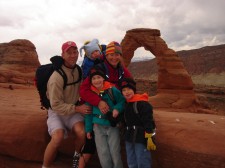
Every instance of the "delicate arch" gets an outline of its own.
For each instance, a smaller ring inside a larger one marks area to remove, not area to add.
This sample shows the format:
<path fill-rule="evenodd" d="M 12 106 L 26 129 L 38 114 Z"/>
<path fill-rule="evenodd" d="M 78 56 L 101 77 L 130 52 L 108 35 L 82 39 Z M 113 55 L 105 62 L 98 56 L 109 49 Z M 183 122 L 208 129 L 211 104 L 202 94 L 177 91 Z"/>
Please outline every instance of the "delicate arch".
<path fill-rule="evenodd" d="M 158 69 L 158 78 L 157 95 L 149 98 L 152 104 L 157 107 L 167 107 L 186 108 L 192 106 L 196 99 L 195 94 L 193 90 L 193 83 L 191 78 L 184 66 L 182 61 L 175 51 L 169 48 L 164 40 L 160 36 L 160 30 L 155 29 L 138 28 L 140 29 L 133 29 L 127 31 L 125 36 L 121 43 L 122 48 L 123 52 L 123 59 L 125 66 L 129 65 L 136 49 L 143 46 L 146 50 L 151 52 L 156 58 Z"/>

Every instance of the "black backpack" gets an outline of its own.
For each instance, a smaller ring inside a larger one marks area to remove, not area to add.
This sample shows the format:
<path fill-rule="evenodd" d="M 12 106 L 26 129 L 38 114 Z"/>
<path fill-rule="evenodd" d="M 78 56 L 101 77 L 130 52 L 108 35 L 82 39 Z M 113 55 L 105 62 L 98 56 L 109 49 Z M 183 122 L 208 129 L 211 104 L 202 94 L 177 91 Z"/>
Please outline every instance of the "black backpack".
<path fill-rule="evenodd" d="M 52 63 L 44 65 L 39 66 L 36 71 L 35 79 L 36 85 L 40 98 L 41 105 L 41 109 L 47 109 L 52 106 L 50 106 L 50 102 L 46 94 L 47 88 L 47 84 L 50 77 L 54 71 L 57 71 L 62 77 L 64 81 L 64 84 L 63 89 L 64 89 L 69 85 L 73 85 L 81 81 L 82 77 L 82 73 L 81 69 L 79 65 L 76 65 L 76 69 L 77 68 L 79 73 L 79 77 L 77 81 L 71 83 L 67 83 L 67 77 L 65 73 L 61 67 L 63 64 L 63 58 L 60 56 L 53 56 L 50 60 Z"/>

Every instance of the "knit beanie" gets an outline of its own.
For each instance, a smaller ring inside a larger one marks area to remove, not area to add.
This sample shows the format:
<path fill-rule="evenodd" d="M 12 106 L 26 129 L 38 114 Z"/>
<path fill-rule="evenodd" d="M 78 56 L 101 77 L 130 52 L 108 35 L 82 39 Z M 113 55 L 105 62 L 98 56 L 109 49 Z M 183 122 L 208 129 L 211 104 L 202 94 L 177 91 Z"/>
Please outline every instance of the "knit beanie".
<path fill-rule="evenodd" d="M 99 42 L 98 39 L 94 39 L 88 43 L 86 42 L 80 49 L 80 54 L 82 57 L 82 49 L 84 49 L 85 53 L 88 58 L 92 59 L 91 55 L 93 51 L 98 50 L 101 54 L 101 50 L 99 46 Z"/>
<path fill-rule="evenodd" d="M 117 53 L 122 55 L 122 49 L 119 43 L 114 41 L 113 41 L 109 43 L 106 48 L 106 55 L 111 54 Z"/>
<path fill-rule="evenodd" d="M 90 69 L 90 74 L 89 72 L 90 76 L 89 74 L 90 80 L 91 82 L 92 77 L 96 75 L 100 75 L 101 76 L 105 79 L 106 79 L 106 75 L 105 74 L 101 69 L 94 67 Z"/>
<path fill-rule="evenodd" d="M 121 82 L 121 88 L 120 86 L 121 90 L 122 90 L 122 89 L 127 87 L 133 90 L 135 94 L 136 92 L 136 82 L 131 78 L 124 78 Z"/>

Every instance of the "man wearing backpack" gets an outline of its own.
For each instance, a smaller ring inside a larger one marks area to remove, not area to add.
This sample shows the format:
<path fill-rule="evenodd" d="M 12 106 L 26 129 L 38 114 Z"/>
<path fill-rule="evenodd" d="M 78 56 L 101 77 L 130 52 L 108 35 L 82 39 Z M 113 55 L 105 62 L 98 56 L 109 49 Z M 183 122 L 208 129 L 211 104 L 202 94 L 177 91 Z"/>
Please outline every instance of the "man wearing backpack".
<path fill-rule="evenodd" d="M 68 130 L 71 130 L 75 135 L 75 151 L 73 163 L 73 167 L 78 167 L 79 158 L 81 149 L 84 144 L 85 140 L 85 135 L 83 117 L 84 114 L 91 114 L 91 107 L 84 104 L 82 105 L 76 105 L 79 100 L 79 89 L 81 81 L 75 82 L 79 80 L 79 73 L 78 68 L 76 64 L 78 57 L 79 52 L 78 51 L 75 42 L 69 41 L 62 44 L 62 57 L 64 62 L 61 68 L 65 73 L 67 77 L 67 83 L 70 83 L 72 85 L 67 85 L 64 89 L 64 80 L 62 76 L 55 70 L 49 79 L 47 86 L 47 96 L 50 101 L 51 106 L 48 110 L 48 117 L 47 121 L 48 129 L 51 139 L 49 143 L 46 148 L 44 156 L 43 164 L 42 168 L 47 168 L 51 166 L 55 158 L 57 151 L 63 140 L 65 138 L 68 136 Z"/>

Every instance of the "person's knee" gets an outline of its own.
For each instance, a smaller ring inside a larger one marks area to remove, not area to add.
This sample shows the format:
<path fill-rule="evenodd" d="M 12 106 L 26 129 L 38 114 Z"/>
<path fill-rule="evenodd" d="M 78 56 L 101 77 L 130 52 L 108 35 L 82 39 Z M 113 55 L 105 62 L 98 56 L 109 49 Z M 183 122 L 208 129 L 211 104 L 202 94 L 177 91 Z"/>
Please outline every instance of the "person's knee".
<path fill-rule="evenodd" d="M 62 130 L 59 130 L 55 131 L 52 135 L 52 137 L 51 142 L 53 146 L 57 148 L 58 147 L 60 146 L 64 138 L 64 131 Z"/>
<path fill-rule="evenodd" d="M 81 129 L 82 130 L 80 130 L 75 133 L 75 137 L 80 140 L 80 141 L 85 142 L 85 135 L 86 137 L 85 131 Z"/>
<path fill-rule="evenodd" d="M 85 131 L 84 126 L 84 122 L 80 122 L 76 123 L 73 127 L 73 131 L 74 131 L 76 137 L 85 138 Z"/>

